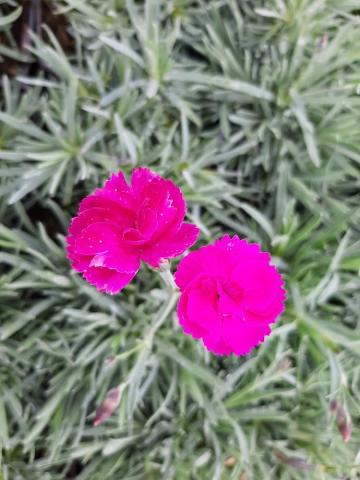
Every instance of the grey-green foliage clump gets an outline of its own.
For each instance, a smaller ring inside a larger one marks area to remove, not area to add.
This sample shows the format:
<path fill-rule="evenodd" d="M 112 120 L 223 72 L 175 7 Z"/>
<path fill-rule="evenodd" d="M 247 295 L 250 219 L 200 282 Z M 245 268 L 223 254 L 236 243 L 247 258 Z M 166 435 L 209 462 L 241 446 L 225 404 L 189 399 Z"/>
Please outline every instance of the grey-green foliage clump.
<path fill-rule="evenodd" d="M 0 17 L 0 29 L 9 46 L 0 48 L 2 62 L 10 56 L 20 61 L 16 77 L 2 76 L 0 127 L 0 288 L 0 476 L 1 480 L 207 479 L 359 479 L 360 353 L 359 314 L 360 224 L 359 3 L 351 0 L 212 0 L 149 0 L 145 2 L 110 0 L 61 0 L 55 5 L 68 19 L 74 46 L 65 54 L 57 37 L 44 25 L 41 36 L 29 34 L 26 51 L 17 49 L 10 26 L 21 13 L 15 1 L 1 2 L 14 13 Z M 118 297 L 101 295 L 71 270 L 64 251 L 66 229 L 80 199 L 102 183 L 109 173 L 120 168 L 129 173 L 133 165 L 146 165 L 180 184 L 188 203 L 188 217 L 202 229 L 200 243 L 208 243 L 225 232 L 247 237 L 270 251 L 285 277 L 288 291 L 287 309 L 268 340 L 246 358 L 216 358 L 180 330 L 165 287 L 146 267 Z M 121 385 L 121 404 L 110 419 L 94 429 L 94 411 L 112 388 Z M 331 400 L 338 401 L 350 416 L 340 418 L 330 411 Z M 351 417 L 354 431 L 347 444 L 343 439 L 350 427 Z"/>

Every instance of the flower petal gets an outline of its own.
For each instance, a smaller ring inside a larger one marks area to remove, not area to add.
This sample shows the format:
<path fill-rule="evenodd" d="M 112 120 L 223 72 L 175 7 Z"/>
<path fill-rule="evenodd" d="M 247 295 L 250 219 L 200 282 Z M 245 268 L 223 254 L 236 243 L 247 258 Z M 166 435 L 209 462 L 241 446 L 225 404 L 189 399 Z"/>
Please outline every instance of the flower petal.
<path fill-rule="evenodd" d="M 197 275 L 201 275 L 204 271 L 208 271 L 205 259 L 205 255 L 203 253 L 205 249 L 213 249 L 213 246 L 206 247 L 202 247 L 197 250 L 192 252 L 181 260 L 175 273 L 175 281 L 178 287 L 183 290 L 195 279 Z"/>
<path fill-rule="evenodd" d="M 247 319 L 259 322 L 264 322 L 271 323 L 275 322 L 277 318 L 281 315 L 285 308 L 285 299 L 286 297 L 285 292 L 282 288 L 277 296 L 271 304 L 266 306 L 266 308 L 262 309 L 255 309 L 256 307 L 249 308 L 244 306 L 246 317 Z"/>
<path fill-rule="evenodd" d="M 178 256 L 195 243 L 199 233 L 199 229 L 194 225 L 187 223 L 183 223 L 177 232 L 170 237 L 165 237 L 154 244 L 145 247 L 141 255 L 141 258 L 155 268 L 159 266 L 163 258 L 172 258 Z"/>
<path fill-rule="evenodd" d="M 133 170 L 131 177 L 131 186 L 135 196 L 141 196 L 144 189 L 146 185 L 150 183 L 155 179 L 162 178 L 157 174 L 148 168 L 140 167 Z"/>
<path fill-rule="evenodd" d="M 103 208 L 108 209 L 115 213 L 127 217 L 128 219 L 133 218 L 134 213 L 136 209 L 136 204 L 132 196 L 127 193 L 119 194 L 114 194 L 114 192 L 102 189 L 96 189 L 95 192 L 82 200 L 79 207 L 79 213 L 90 208 Z"/>
<path fill-rule="evenodd" d="M 118 246 L 121 239 L 120 233 L 117 230 L 113 225 L 105 222 L 98 222 L 91 224 L 81 231 L 81 235 L 75 240 L 75 251 L 80 254 L 85 255 L 94 255 L 116 249 Z"/>
<path fill-rule="evenodd" d="M 240 267 L 241 271 L 235 269 L 231 276 L 232 281 L 241 287 L 244 291 L 244 298 L 242 303 L 246 308 L 256 312 L 266 311 L 266 310 L 274 301 L 283 283 L 282 278 L 274 267 L 263 262 L 259 261 L 247 261 L 241 263 Z"/>
<path fill-rule="evenodd" d="M 98 266 L 103 266 L 108 268 L 113 269 L 119 272 L 123 272 L 130 273 L 138 271 L 140 267 L 140 258 L 138 254 L 134 251 L 129 251 L 128 249 L 118 246 L 114 249 L 105 254 L 100 254 L 96 257 L 94 259 L 92 264 Z"/>
<path fill-rule="evenodd" d="M 203 277 L 197 279 L 196 284 L 191 287 L 181 296 L 178 309 L 179 319 L 185 333 L 190 334 L 195 338 L 213 337 L 218 338 L 221 333 L 221 320 L 216 310 L 216 284 L 211 278 Z"/>
<path fill-rule="evenodd" d="M 182 295 L 179 301 L 177 311 L 179 319 L 179 323 L 183 328 L 184 333 L 192 335 L 196 339 L 200 338 L 205 334 L 204 330 L 201 326 L 196 323 L 189 322 L 188 313 L 188 299 L 186 295 Z"/>
<path fill-rule="evenodd" d="M 126 228 L 129 223 L 128 219 L 117 212 L 115 212 L 108 208 L 101 208 L 93 207 L 95 208 L 90 208 L 83 211 L 77 216 L 72 219 L 69 229 L 69 233 L 73 236 L 80 235 L 83 230 L 88 226 L 95 223 L 102 222 L 107 222 L 111 223 L 115 226 L 122 226 L 122 228 Z"/>
<path fill-rule="evenodd" d="M 110 178 L 106 181 L 104 186 L 103 189 L 109 191 L 107 192 L 112 192 L 116 195 L 120 195 L 121 199 L 123 194 L 131 195 L 131 188 L 126 181 L 124 174 L 120 170 L 120 172 L 112 174 Z"/>
<path fill-rule="evenodd" d="M 190 321 L 195 324 L 199 324 L 205 331 L 215 331 L 220 332 L 221 320 L 216 309 L 217 305 L 217 293 L 216 284 L 213 279 L 206 277 L 204 278 L 199 278 L 196 285 L 189 288 L 187 296 L 188 296 L 187 306 L 188 308 L 188 317 Z"/>
<path fill-rule="evenodd" d="M 158 226 L 157 216 L 157 212 L 153 209 L 148 207 L 142 207 L 138 214 L 137 223 L 138 230 L 142 233 L 145 238 L 150 238 Z"/>
<path fill-rule="evenodd" d="M 157 238 L 161 237 L 165 231 L 170 229 L 174 231 L 178 229 L 185 216 L 186 208 L 186 204 L 180 189 L 170 180 L 166 180 L 148 169 L 144 168 L 137 168 L 133 173 L 131 182 L 135 196 L 143 202 L 145 201 L 147 206 L 157 212 L 158 227 L 157 232 Z"/>
<path fill-rule="evenodd" d="M 238 355 L 244 355 L 264 340 L 265 336 L 271 333 L 271 329 L 267 323 L 245 321 L 237 316 L 230 316 L 223 320 L 222 329 L 224 342 L 231 348 L 232 352 Z"/>
<path fill-rule="evenodd" d="M 170 229 L 177 230 L 179 225 L 183 222 L 185 216 L 186 210 L 186 203 L 181 191 L 179 187 L 169 180 L 166 180 L 166 187 L 168 192 L 168 196 L 165 208 L 160 212 L 159 217 L 159 231 L 162 232 L 165 228 Z"/>
<path fill-rule="evenodd" d="M 133 279 L 137 272 L 136 271 L 129 273 L 120 273 L 115 270 L 110 269 L 101 267 L 89 267 L 85 272 L 84 270 L 83 276 L 88 282 L 95 286 L 100 291 L 111 294 L 115 294 L 119 292 Z"/>
<path fill-rule="evenodd" d="M 150 208 L 159 213 L 161 211 L 166 207 L 166 203 L 169 195 L 167 185 L 167 181 L 147 168 L 138 168 L 133 171 L 131 182 L 134 197 L 136 198 L 139 207 L 144 208 L 145 207 Z"/>
<path fill-rule="evenodd" d="M 223 340 L 221 336 L 216 337 L 208 335 L 203 337 L 203 342 L 205 347 L 212 353 L 216 355 L 222 356 L 223 355 L 229 355 L 233 352 L 231 347 Z"/>
<path fill-rule="evenodd" d="M 234 267 L 234 263 L 233 259 L 230 259 L 224 250 L 217 247 L 215 242 L 215 245 L 209 245 L 205 247 L 202 247 L 186 256 L 181 261 L 175 274 L 175 280 L 180 289 L 184 289 L 193 279 L 196 274 L 205 272 L 212 275 L 216 278 L 224 277 L 225 281 L 228 277 L 229 273 Z"/>
<path fill-rule="evenodd" d="M 93 257 L 91 256 L 81 255 L 75 252 L 75 250 L 74 245 L 68 243 L 67 250 L 67 258 L 71 261 L 72 267 L 75 270 L 79 272 L 83 272 L 85 270 L 89 267 Z"/>

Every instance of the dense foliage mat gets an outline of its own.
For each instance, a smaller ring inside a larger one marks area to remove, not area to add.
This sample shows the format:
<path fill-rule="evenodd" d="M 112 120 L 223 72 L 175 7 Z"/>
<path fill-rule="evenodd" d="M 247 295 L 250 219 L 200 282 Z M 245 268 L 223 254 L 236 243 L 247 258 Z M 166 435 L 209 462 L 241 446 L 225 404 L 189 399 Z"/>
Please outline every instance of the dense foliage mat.
<path fill-rule="evenodd" d="M 1 480 L 205 479 L 359 479 L 360 355 L 360 220 L 360 54 L 359 3 L 354 0 L 147 0 L 64 0 L 52 2 L 3 0 L 0 5 L 0 48 L 2 79 L 0 102 L 0 410 Z M 128 175 L 134 165 L 145 165 L 180 184 L 188 203 L 188 218 L 201 228 L 200 245 L 229 232 L 259 243 L 272 254 L 288 285 L 287 309 L 265 343 L 248 356 L 223 358 L 210 355 L 200 343 L 181 333 L 174 310 L 174 301 L 159 278 L 146 267 L 119 296 L 102 295 L 72 271 L 66 258 L 64 236 L 80 200 L 121 167 Z M 106 422 L 94 428 L 94 412 L 112 388 L 121 385 L 120 405 Z"/>

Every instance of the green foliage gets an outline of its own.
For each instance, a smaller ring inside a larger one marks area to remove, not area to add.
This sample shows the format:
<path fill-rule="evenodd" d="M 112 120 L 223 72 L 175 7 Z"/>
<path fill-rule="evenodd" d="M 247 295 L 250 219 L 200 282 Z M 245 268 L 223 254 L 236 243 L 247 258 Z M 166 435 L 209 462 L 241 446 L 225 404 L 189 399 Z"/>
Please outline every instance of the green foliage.
<path fill-rule="evenodd" d="M 45 25 L 41 37 L 32 34 L 26 52 L 16 48 L 11 27 L 22 12 L 14 0 L 0 19 L 0 28 L 12 46 L 0 45 L 1 61 L 14 57 L 32 68 L 19 68 L 16 78 L 2 77 L 0 126 L 0 459 L 2 480 L 204 479 L 359 479 L 360 403 L 359 331 L 360 287 L 360 212 L 359 17 L 358 2 L 349 0 L 214 0 L 210 2 L 183 0 L 63 0 L 55 3 L 70 21 L 74 45 L 66 54 L 57 38 Z M 116 297 L 101 295 L 71 270 L 64 251 L 66 229 L 80 199 L 119 167 L 128 173 L 134 165 L 147 165 L 180 184 L 188 201 L 188 217 L 200 226 L 203 244 L 228 231 L 247 237 L 270 251 L 286 278 L 288 293 L 287 309 L 266 343 L 246 358 L 215 358 L 198 343 L 181 333 L 174 310 L 176 299 L 153 273 L 144 267 L 134 282 Z M 92 427 L 95 411 L 110 389 L 121 385 L 121 402 L 113 416 L 99 427 Z M 345 406 L 354 422 L 351 440 L 344 444 L 328 405 L 335 398 Z"/>

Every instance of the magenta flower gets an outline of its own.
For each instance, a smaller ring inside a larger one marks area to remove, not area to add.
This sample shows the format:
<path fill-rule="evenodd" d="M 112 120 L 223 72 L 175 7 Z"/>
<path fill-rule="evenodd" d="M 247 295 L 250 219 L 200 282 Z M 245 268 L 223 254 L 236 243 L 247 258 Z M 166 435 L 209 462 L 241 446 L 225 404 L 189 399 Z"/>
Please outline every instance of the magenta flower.
<path fill-rule="evenodd" d="M 75 270 L 82 273 L 86 280 L 96 286 L 98 290 L 113 294 L 118 292 L 131 281 L 139 269 L 141 260 L 154 267 L 159 267 L 162 260 L 178 256 L 195 243 L 198 236 L 198 228 L 191 224 L 183 222 L 186 211 L 186 203 L 179 188 L 171 181 L 163 178 L 145 167 L 133 170 L 130 186 L 126 181 L 122 172 L 112 175 L 103 188 L 99 188 L 81 202 L 77 216 L 72 220 L 67 237 L 67 245 L 68 256 Z"/>
<path fill-rule="evenodd" d="M 270 254 L 261 252 L 258 244 L 250 244 L 236 236 L 231 238 L 227 235 L 215 243 L 190 253 L 180 262 L 174 279 L 182 292 L 178 306 L 179 321 L 185 333 L 197 339 L 201 338 L 208 350 L 218 355 L 244 355 L 264 340 L 265 336 L 271 333 L 270 326 L 284 310 L 285 294 L 283 279 L 274 266 L 270 265 Z"/>

